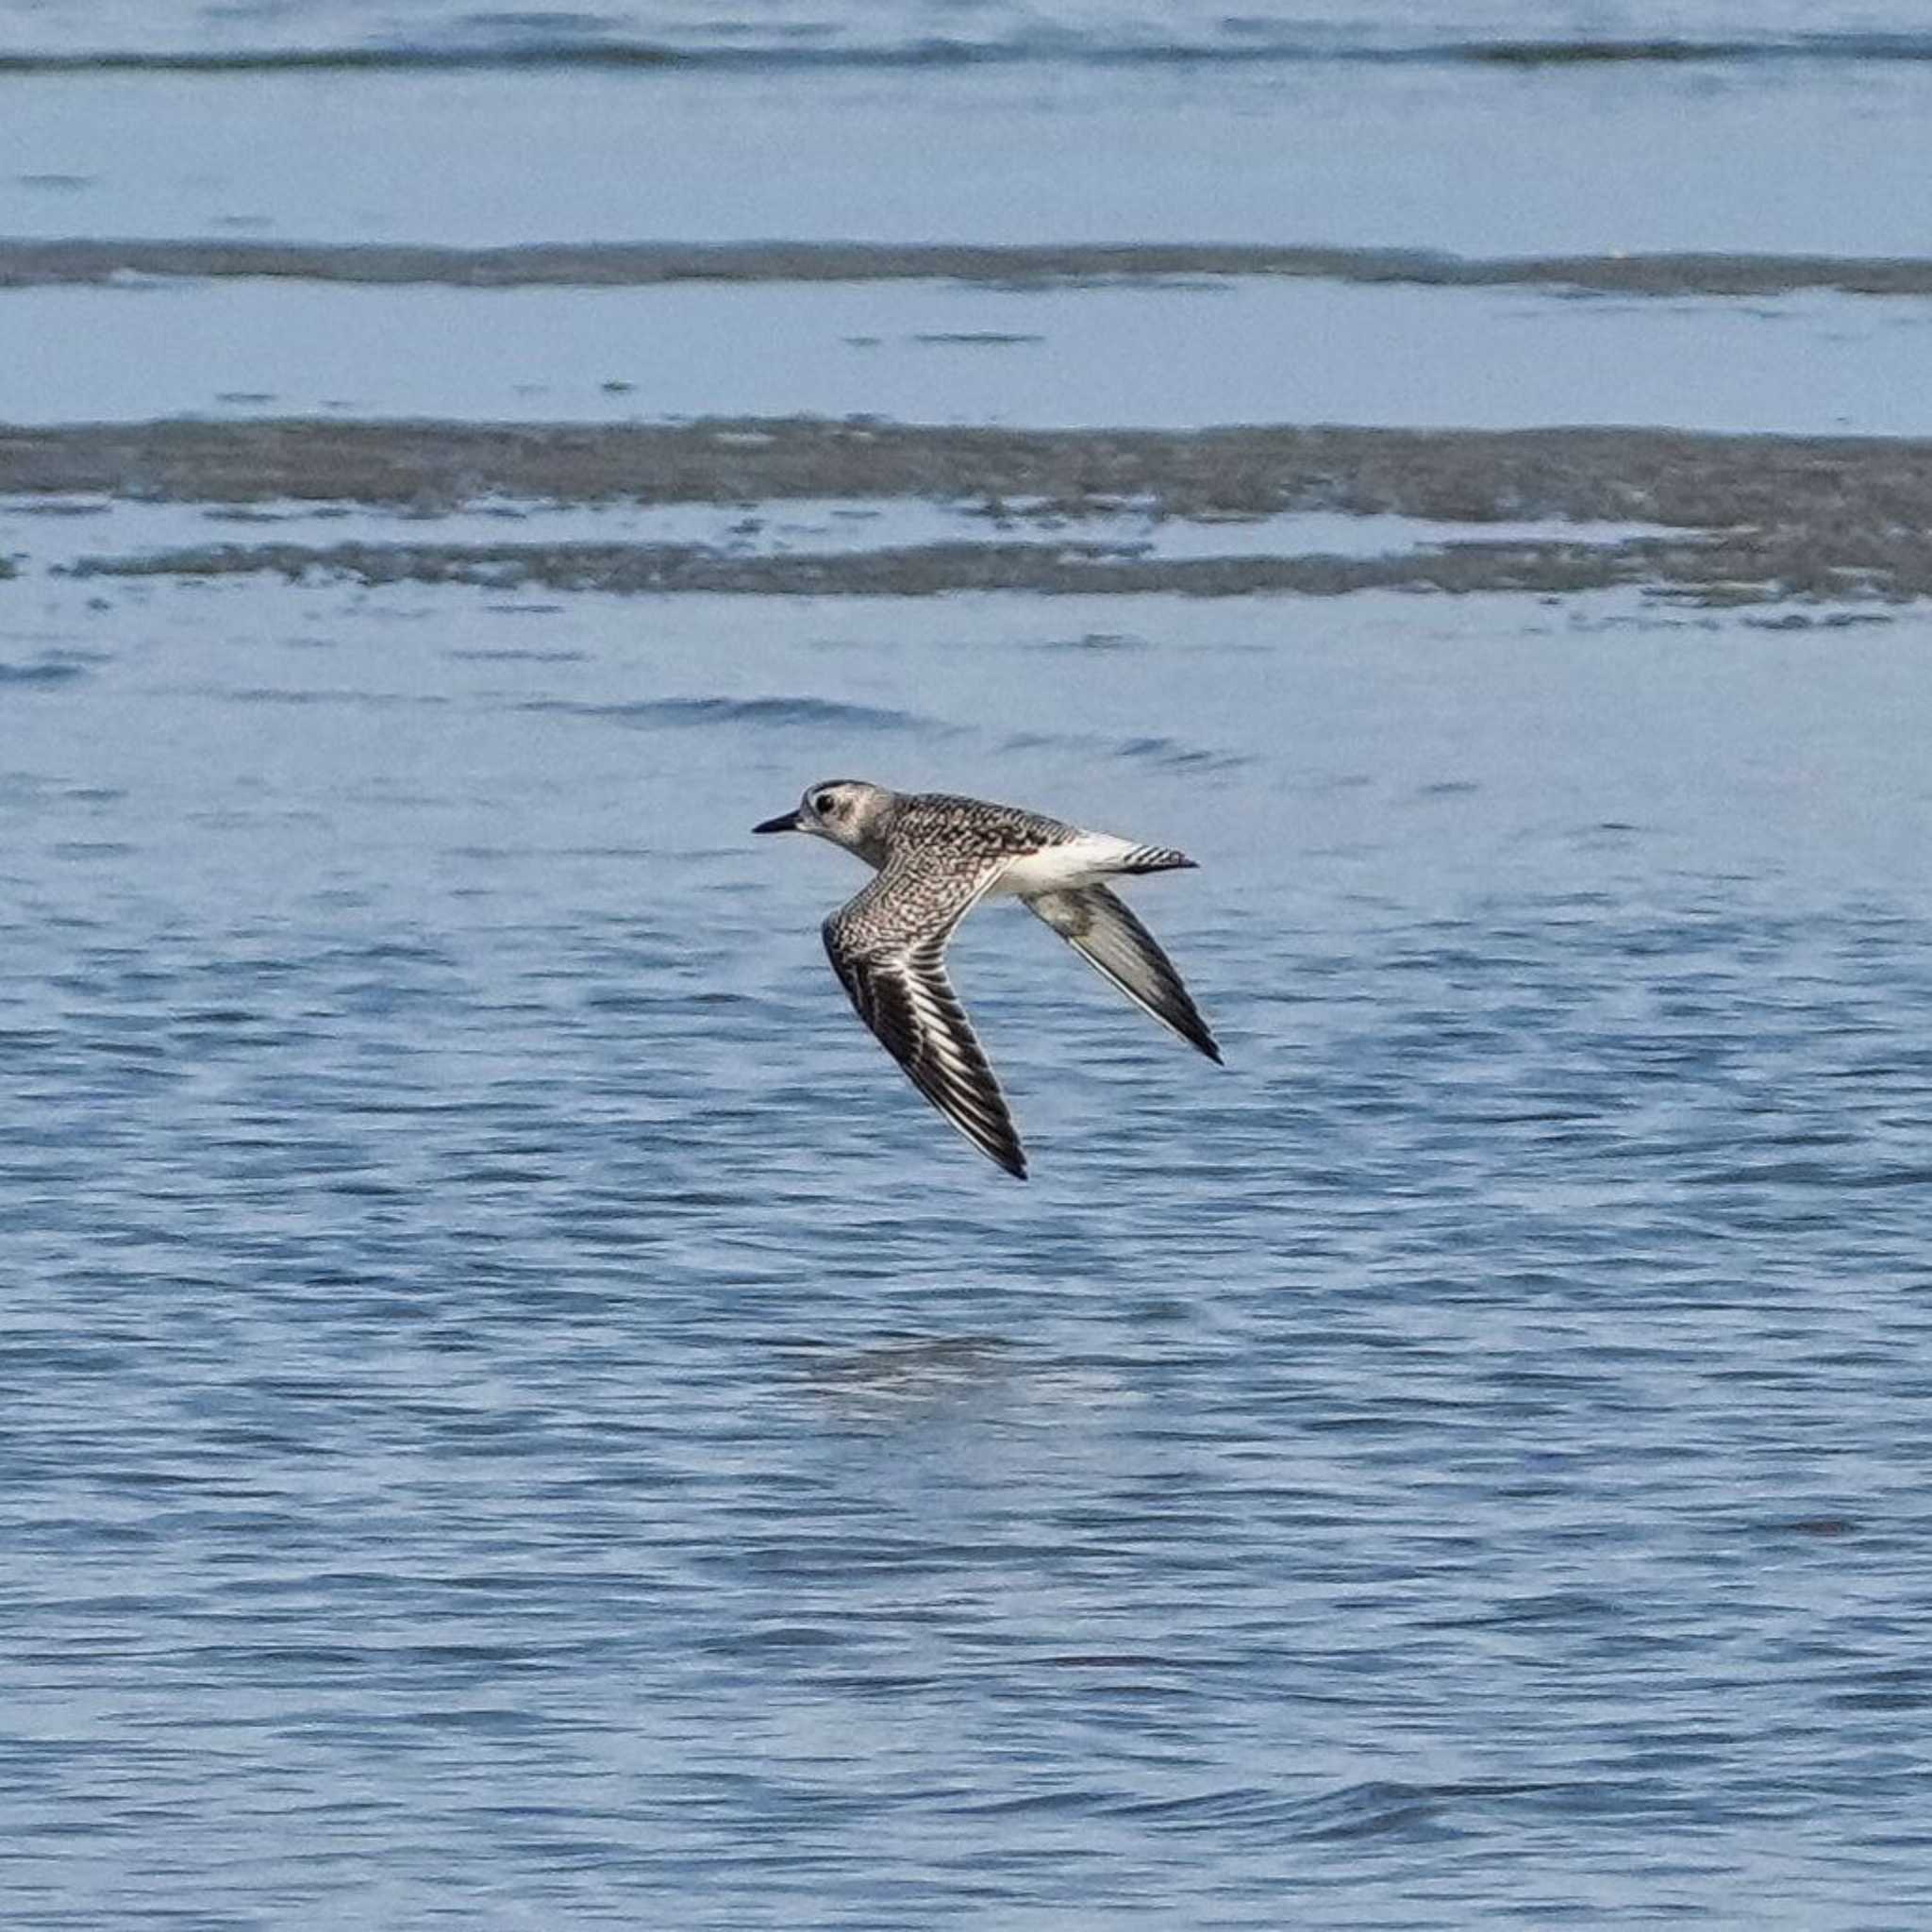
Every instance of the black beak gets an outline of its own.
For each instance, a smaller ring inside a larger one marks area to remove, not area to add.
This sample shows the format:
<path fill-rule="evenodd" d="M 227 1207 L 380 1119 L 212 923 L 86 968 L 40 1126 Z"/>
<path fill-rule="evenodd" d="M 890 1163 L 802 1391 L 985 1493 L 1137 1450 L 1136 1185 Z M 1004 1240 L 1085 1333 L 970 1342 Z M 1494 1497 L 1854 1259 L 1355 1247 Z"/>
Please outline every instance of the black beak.
<path fill-rule="evenodd" d="M 800 814 L 795 810 L 760 823 L 752 828 L 755 834 L 762 834 L 798 831 L 804 828 Z"/>

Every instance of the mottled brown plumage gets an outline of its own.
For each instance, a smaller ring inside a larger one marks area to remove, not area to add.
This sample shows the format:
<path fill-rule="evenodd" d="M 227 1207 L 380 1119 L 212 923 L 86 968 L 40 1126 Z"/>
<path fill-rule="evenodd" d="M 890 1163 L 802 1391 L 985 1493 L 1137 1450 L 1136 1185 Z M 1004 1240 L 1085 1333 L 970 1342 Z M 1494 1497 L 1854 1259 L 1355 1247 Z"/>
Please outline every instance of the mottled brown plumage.
<path fill-rule="evenodd" d="M 1171 848 L 1139 845 L 1019 808 L 942 793 L 900 794 L 860 781 L 836 780 L 810 788 L 796 812 L 761 824 L 757 832 L 808 831 L 853 851 L 876 868 L 879 875 L 823 924 L 827 955 L 855 1008 L 920 1091 L 958 1129 L 1009 1174 L 1025 1178 L 1025 1156 L 999 1084 L 944 971 L 944 949 L 958 924 L 983 896 L 1017 895 L 1126 995 L 1217 1063 L 1221 1051 L 1171 961 L 1134 914 L 1100 881 L 1107 876 L 1188 868 L 1194 862 Z"/>

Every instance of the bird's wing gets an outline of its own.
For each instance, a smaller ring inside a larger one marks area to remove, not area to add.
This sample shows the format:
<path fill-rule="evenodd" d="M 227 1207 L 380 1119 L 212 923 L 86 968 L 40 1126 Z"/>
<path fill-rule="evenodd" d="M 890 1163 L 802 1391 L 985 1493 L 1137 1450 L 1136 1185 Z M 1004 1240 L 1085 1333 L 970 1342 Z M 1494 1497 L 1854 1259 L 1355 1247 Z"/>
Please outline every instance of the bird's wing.
<path fill-rule="evenodd" d="M 958 924 L 998 877 L 1008 858 L 993 858 L 975 874 L 930 862 L 896 861 L 823 924 L 826 953 L 856 1010 L 930 1103 L 996 1163 L 1020 1179 L 1027 1174 L 1024 1153 L 995 1076 L 944 972 L 944 949 Z"/>
<path fill-rule="evenodd" d="M 1133 1001 L 1209 1058 L 1221 1063 L 1221 1050 L 1171 960 L 1127 906 L 1108 888 L 1097 885 L 1030 895 L 1023 902 Z"/>

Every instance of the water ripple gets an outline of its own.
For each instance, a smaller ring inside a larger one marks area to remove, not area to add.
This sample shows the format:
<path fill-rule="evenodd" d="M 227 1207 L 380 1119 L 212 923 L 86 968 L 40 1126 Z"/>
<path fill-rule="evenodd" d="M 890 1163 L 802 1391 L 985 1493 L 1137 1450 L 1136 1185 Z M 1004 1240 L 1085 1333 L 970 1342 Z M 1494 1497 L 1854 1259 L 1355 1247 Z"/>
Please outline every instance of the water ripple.
<path fill-rule="evenodd" d="M 49 687 L 72 683 L 87 675 L 84 666 L 70 659 L 49 658 L 24 663 L 11 663 L 0 659 L 0 686 L 39 686 Z"/>
<path fill-rule="evenodd" d="M 1012 647 L 1014 610 L 949 609 L 945 648 L 907 640 L 905 612 L 840 608 L 829 651 L 787 609 L 685 610 L 684 664 L 724 649 L 755 692 L 615 701 L 647 675 L 604 608 L 546 619 L 583 659 L 451 660 L 528 622 L 422 593 L 401 650 L 391 606 L 275 587 L 332 611 L 331 689 L 446 694 L 447 706 L 230 703 L 261 636 L 198 595 L 145 591 L 111 675 L 80 678 L 8 742 L 0 1065 L 16 1131 L 0 1135 L 0 1323 L 1 1924 L 762 1925 L 1039 1925 L 1729 1922 L 1932 1924 L 1924 1836 L 1932 1315 L 1926 1261 L 1932 921 L 1923 888 L 1924 742 L 1898 644 L 1744 631 L 1564 643 L 1375 606 L 1331 657 L 1278 644 L 1279 613 L 1170 607 L 1145 648 L 1098 658 Z M 1224 1073 L 1172 1042 L 1016 908 L 987 908 L 960 930 L 954 969 L 1034 1147 L 1026 1188 L 982 1168 L 876 1052 L 824 964 L 815 921 L 859 870 L 839 854 L 748 838 L 771 776 L 872 733 L 923 781 L 1071 808 L 1109 787 L 1204 866 L 1135 892 L 1228 1042 Z M 1656 684 L 1624 733 L 1605 679 Z"/>
<path fill-rule="evenodd" d="M 537 698 L 521 703 L 517 708 L 602 719 L 641 728 L 658 726 L 697 728 L 741 724 L 823 730 L 835 728 L 920 734 L 943 733 L 951 728 L 940 721 L 907 710 L 831 701 L 807 696 L 767 696 L 752 698 L 697 697 L 597 703 Z"/>

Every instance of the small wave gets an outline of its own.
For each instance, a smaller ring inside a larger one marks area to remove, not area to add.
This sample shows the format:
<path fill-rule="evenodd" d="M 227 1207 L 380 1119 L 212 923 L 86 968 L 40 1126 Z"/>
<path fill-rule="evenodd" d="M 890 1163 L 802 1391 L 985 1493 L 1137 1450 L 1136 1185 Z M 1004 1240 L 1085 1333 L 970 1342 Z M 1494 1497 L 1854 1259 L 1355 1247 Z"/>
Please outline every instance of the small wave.
<path fill-rule="evenodd" d="M 348 688 L 320 688 L 243 686 L 222 689 L 203 685 L 196 694 L 214 696 L 230 703 L 290 707 L 340 706 L 380 710 L 398 708 L 443 708 L 453 701 L 445 694 L 384 691 Z"/>
<path fill-rule="evenodd" d="M 1469 1828 L 1458 1822 L 1456 1814 L 1481 1808 L 1483 1801 L 1540 1794 L 1541 1787 L 1495 1781 L 1474 1781 L 1424 1785 L 1393 1780 L 1371 1780 L 1340 1788 L 1298 1807 L 1290 1827 L 1300 1836 L 1316 1840 L 1345 1840 L 1394 1834 L 1443 1836 Z"/>
<path fill-rule="evenodd" d="M 1841 1191 L 1852 1190 L 1919 1189 L 1932 1183 L 1932 1166 L 1920 1161 L 1897 1165 L 1858 1167 L 1850 1164 L 1797 1159 L 1745 1161 L 1684 1174 L 1684 1184 L 1693 1187 Z"/>
<path fill-rule="evenodd" d="M 798 696 L 770 696 L 742 699 L 705 697 L 601 703 L 550 699 L 528 700 L 519 709 L 599 718 L 646 728 L 656 726 L 704 728 L 723 724 L 747 724 L 928 734 L 949 729 L 938 721 L 902 710 Z"/>
<path fill-rule="evenodd" d="M 957 1806 L 958 1814 L 979 1821 L 999 1821 L 1074 1816 L 1098 1815 L 1108 1808 L 1105 1793 L 1093 1790 L 1074 1789 L 1027 1794 L 1023 1796 Z"/>
<path fill-rule="evenodd" d="M 733 33 L 669 40 L 615 31 L 596 16 L 561 12 L 470 16 L 426 37 L 277 46 L 18 48 L 0 55 L 0 75 L 100 72 L 226 74 L 305 72 L 575 69 L 676 73 L 682 71 L 956 70 L 988 67 L 1234 67 L 1379 65 L 1535 67 L 1613 65 L 1766 65 L 1817 62 L 1888 64 L 1932 62 L 1932 32 L 1871 30 L 1693 36 L 1674 34 L 1406 36 L 1399 27 L 1358 35 L 1235 18 L 1200 36 L 1024 26 L 977 38 L 913 35 L 871 39 L 829 27 L 823 35 Z"/>
<path fill-rule="evenodd" d="M 1001 742 L 1006 753 L 1063 749 L 1104 754 L 1173 770 L 1200 774 L 1235 770 L 1255 762 L 1250 755 L 1189 744 L 1170 737 L 1141 737 L 1115 741 L 1091 733 L 1024 732 L 1008 735 Z"/>
<path fill-rule="evenodd" d="M 1120 757 L 1155 764 L 1166 769 L 1190 771 L 1199 773 L 1232 770 L 1253 763 L 1251 756 L 1188 744 L 1169 737 L 1141 737 L 1123 741 L 1118 748 Z"/>
<path fill-rule="evenodd" d="M 82 678 L 86 674 L 80 665 L 61 659 L 46 659 L 24 664 L 14 664 L 0 660 L 0 685 L 54 686 L 66 684 Z"/>
<path fill-rule="evenodd" d="M 1423 1783 L 1377 1779 L 1350 1783 L 1310 1795 L 1264 1785 L 1236 1785 L 1178 1796 L 1124 1798 L 1090 1789 L 1063 1789 L 994 1801 L 970 1808 L 978 1819 L 1074 1814 L 1110 1817 L 1166 1832 L 1259 1835 L 1318 1842 L 1387 1836 L 1440 1838 L 1459 1835 L 1474 1826 L 1463 1817 L 1496 1800 L 1548 1795 L 1554 1788 L 1493 1781 Z"/>

